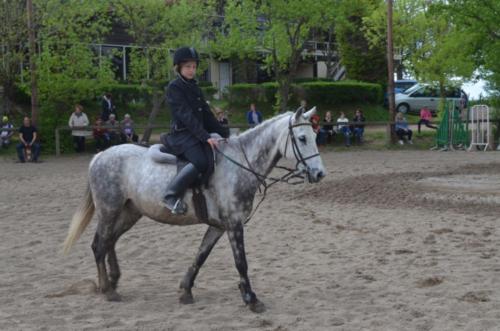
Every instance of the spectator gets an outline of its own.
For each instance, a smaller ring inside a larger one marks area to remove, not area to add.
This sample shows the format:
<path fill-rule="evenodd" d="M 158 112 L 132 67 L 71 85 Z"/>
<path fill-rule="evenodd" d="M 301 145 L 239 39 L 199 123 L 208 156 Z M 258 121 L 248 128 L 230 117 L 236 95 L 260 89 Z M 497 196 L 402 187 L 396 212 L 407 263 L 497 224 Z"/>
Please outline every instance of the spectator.
<path fill-rule="evenodd" d="M 432 116 L 431 111 L 426 107 L 424 106 L 420 111 L 420 119 L 418 123 L 418 133 L 422 132 L 421 131 L 421 126 L 423 123 L 426 127 L 434 129 L 437 129 L 437 127 L 433 125 L 432 126 L 430 122 L 432 118 Z"/>
<path fill-rule="evenodd" d="M 409 129 L 408 124 L 406 119 L 401 112 L 398 112 L 396 116 L 395 123 L 395 127 L 396 133 L 399 139 L 399 144 L 404 145 L 404 141 L 403 140 L 405 136 L 407 136 L 408 142 L 409 144 L 413 144 L 412 139 L 412 131 L 413 130 Z"/>
<path fill-rule="evenodd" d="M 75 151 L 78 153 L 85 151 L 85 138 L 87 135 L 87 131 L 80 129 L 89 125 L 89 121 L 87 115 L 83 111 L 83 107 L 78 104 L 75 107 L 75 111 L 71 114 L 68 125 L 72 129 L 72 135 L 74 143 Z"/>
<path fill-rule="evenodd" d="M 138 141 L 138 136 L 135 132 L 133 125 L 133 122 L 129 114 L 125 114 L 124 119 L 121 123 L 121 137 L 122 143 L 128 143 L 132 142 L 137 143 Z"/>
<path fill-rule="evenodd" d="M 102 120 L 101 118 L 97 118 L 94 125 L 93 132 L 93 136 L 95 141 L 96 151 L 99 152 L 104 150 L 108 147 L 109 147 L 110 138 L 107 129 L 102 127 Z"/>
<path fill-rule="evenodd" d="M 109 138 L 109 141 L 110 145 L 116 145 L 120 143 L 120 125 L 118 121 L 116 121 L 116 117 L 113 113 L 109 115 L 109 120 L 105 123 L 106 125 L 107 130 Z"/>
<path fill-rule="evenodd" d="M 349 121 L 345 116 L 345 112 L 341 112 L 339 118 L 337 119 L 338 131 L 344 135 L 345 142 L 345 146 L 348 147 L 350 146 L 350 139 L 351 131 L 348 125 Z"/>
<path fill-rule="evenodd" d="M 257 111 L 254 103 L 253 102 L 250 106 L 250 110 L 247 113 L 247 121 L 250 126 L 253 127 L 261 123 L 262 121 L 262 114 L 258 111 Z"/>
<path fill-rule="evenodd" d="M 359 143 L 363 143 L 364 128 L 365 124 L 364 126 L 365 119 L 361 110 L 357 109 L 355 112 L 355 115 L 353 119 L 353 132 L 355 140 Z"/>
<path fill-rule="evenodd" d="M 216 117 L 219 123 L 223 126 L 228 126 L 228 121 L 223 110 L 217 107 L 215 107 L 215 109 Z"/>
<path fill-rule="evenodd" d="M 333 136 L 335 132 L 334 131 L 334 125 L 331 113 L 330 111 L 327 111 L 324 118 L 324 124 L 322 128 L 319 131 L 317 138 L 317 144 L 319 145 L 323 145 L 327 143 L 327 139 L 330 141 Z"/>
<path fill-rule="evenodd" d="M 115 106 L 112 100 L 112 96 L 110 93 L 106 93 L 102 98 L 102 109 L 101 118 L 103 122 L 107 122 L 108 121 L 111 114 L 115 114 L 115 119 L 117 115 Z"/>
<path fill-rule="evenodd" d="M 9 121 L 8 117 L 7 116 L 3 116 L 2 121 L 2 126 L 1 128 L 5 130 L 0 130 L 0 143 L 2 148 L 7 148 L 10 144 L 11 137 L 12 137 L 14 133 L 13 126 Z"/>
<path fill-rule="evenodd" d="M 36 142 L 37 138 L 37 129 L 32 125 L 29 117 L 24 117 L 23 122 L 23 126 L 20 127 L 19 132 L 19 138 L 21 142 L 16 146 L 18 157 L 20 162 L 23 163 L 26 161 L 25 154 L 29 155 L 31 152 L 31 160 L 34 162 L 38 162 L 38 159 L 40 151 L 40 143 Z"/>
<path fill-rule="evenodd" d="M 304 100 L 301 100 L 299 108 L 297 110 L 303 109 L 301 110 L 304 112 L 308 111 L 307 110 L 307 101 L 303 99 Z"/>

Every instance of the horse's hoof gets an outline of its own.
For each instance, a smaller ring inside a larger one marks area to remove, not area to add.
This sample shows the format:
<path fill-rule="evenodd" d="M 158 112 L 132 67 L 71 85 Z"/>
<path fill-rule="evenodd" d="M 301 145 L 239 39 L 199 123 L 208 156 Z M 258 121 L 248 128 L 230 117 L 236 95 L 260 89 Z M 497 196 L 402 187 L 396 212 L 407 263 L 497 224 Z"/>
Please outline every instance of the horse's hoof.
<path fill-rule="evenodd" d="M 181 304 L 193 304 L 194 302 L 193 295 L 191 293 L 185 292 L 181 295 L 181 296 L 179 300 Z"/>
<path fill-rule="evenodd" d="M 248 304 L 250 310 L 255 313 L 261 313 L 265 311 L 266 309 L 264 303 L 263 303 L 257 299 L 256 298 L 255 302 Z"/>
<path fill-rule="evenodd" d="M 122 297 L 115 291 L 110 291 L 105 293 L 106 299 L 107 301 L 114 302 L 118 302 L 122 301 Z"/>

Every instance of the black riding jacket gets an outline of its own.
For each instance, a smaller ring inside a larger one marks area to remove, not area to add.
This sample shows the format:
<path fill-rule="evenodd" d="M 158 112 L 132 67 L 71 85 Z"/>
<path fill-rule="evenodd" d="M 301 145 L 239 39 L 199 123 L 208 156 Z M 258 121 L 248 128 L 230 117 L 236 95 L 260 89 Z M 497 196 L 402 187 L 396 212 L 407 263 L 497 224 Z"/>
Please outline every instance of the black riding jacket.
<path fill-rule="evenodd" d="M 196 80 L 186 80 L 182 77 L 178 77 L 169 83 L 166 94 L 166 100 L 172 114 L 171 127 L 171 132 L 167 137 L 168 146 L 171 153 L 179 155 L 189 148 L 199 143 L 205 143 L 210 137 L 209 133 L 217 133 L 226 139 L 229 135 L 229 129 L 221 125 L 214 116 L 209 107 Z"/>

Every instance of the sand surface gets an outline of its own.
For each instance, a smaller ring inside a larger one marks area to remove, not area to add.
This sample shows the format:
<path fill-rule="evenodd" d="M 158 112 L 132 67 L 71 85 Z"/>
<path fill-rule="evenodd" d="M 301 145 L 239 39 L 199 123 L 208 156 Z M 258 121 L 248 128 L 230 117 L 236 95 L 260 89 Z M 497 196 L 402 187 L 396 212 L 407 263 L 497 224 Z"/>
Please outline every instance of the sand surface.
<path fill-rule="evenodd" d="M 201 270 L 194 288 L 195 304 L 183 306 L 177 302 L 179 281 L 191 263 L 206 226 L 175 227 L 160 224 L 144 218 L 118 241 L 117 250 L 122 272 L 119 290 L 124 302 L 108 303 L 95 290 L 96 269 L 90 245 L 96 224 L 92 223 L 68 256 L 63 256 L 61 250 L 71 217 L 82 196 L 90 156 L 49 158 L 40 164 L 15 164 L 9 159 L 0 160 L 0 330 L 357 330 L 500 330 L 500 233 L 498 229 L 500 210 L 500 153 L 393 151 L 386 152 L 370 151 L 353 151 L 322 154 L 330 174 L 318 185 L 276 186 L 272 188 L 266 201 L 246 229 L 246 242 L 249 272 L 254 290 L 268 310 L 261 314 L 251 313 L 243 304 L 237 287 L 238 277 L 226 236 L 221 240 Z"/>

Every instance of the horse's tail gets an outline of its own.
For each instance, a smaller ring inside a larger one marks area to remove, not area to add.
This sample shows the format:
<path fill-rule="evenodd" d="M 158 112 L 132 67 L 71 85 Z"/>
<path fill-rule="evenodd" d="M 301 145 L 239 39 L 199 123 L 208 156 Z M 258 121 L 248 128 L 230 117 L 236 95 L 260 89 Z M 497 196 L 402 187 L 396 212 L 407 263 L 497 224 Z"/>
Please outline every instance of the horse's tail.
<path fill-rule="evenodd" d="M 95 209 L 90 189 L 89 184 L 87 184 L 84 200 L 80 205 L 77 210 L 73 216 L 71 224 L 69 229 L 68 234 L 64 242 L 63 250 L 66 255 L 73 245 L 79 238 L 92 219 Z"/>

